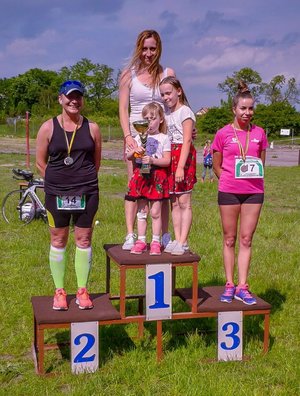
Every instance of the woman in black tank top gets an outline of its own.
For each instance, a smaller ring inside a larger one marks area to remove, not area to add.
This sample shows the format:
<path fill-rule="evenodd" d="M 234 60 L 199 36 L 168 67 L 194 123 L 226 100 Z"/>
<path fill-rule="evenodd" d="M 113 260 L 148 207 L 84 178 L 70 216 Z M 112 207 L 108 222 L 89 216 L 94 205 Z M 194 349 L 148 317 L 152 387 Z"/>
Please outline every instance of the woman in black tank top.
<path fill-rule="evenodd" d="M 45 200 L 48 218 L 51 242 L 49 259 L 51 272 L 56 287 L 53 303 L 53 310 L 67 310 L 68 308 L 64 286 L 64 279 L 66 256 L 66 247 L 68 240 L 70 222 L 72 217 L 75 227 L 75 242 L 76 246 L 75 259 L 75 267 L 78 289 L 76 297 L 76 301 L 80 309 L 91 309 L 93 305 L 86 288 L 91 265 L 92 250 L 91 243 L 94 217 L 97 211 L 99 198 L 98 183 L 98 174 L 101 157 L 101 134 L 98 125 L 82 116 L 81 112 L 84 102 L 84 87 L 79 81 L 71 80 L 63 83 L 60 88 L 58 100 L 62 108 L 62 114 L 46 121 L 39 130 L 36 143 L 36 165 L 41 175 L 45 180 Z"/>

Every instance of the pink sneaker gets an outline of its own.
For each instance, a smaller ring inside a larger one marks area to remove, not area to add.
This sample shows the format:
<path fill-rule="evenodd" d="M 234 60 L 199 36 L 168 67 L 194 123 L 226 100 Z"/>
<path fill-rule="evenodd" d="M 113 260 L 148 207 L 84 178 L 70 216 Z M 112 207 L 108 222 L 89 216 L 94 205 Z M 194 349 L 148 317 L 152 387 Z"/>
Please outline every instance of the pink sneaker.
<path fill-rule="evenodd" d="M 60 288 L 56 289 L 53 301 L 53 310 L 64 311 L 64 310 L 68 310 L 67 300 L 66 299 L 67 295 L 64 289 L 63 288 Z"/>
<path fill-rule="evenodd" d="M 142 253 L 147 251 L 147 245 L 146 243 L 141 241 L 142 240 L 137 240 L 132 248 L 130 252 L 132 254 L 142 254 Z"/>
<path fill-rule="evenodd" d="M 93 308 L 93 304 L 90 298 L 86 288 L 79 288 L 76 295 L 76 304 L 78 304 L 80 309 L 91 309 Z"/>
<path fill-rule="evenodd" d="M 161 255 L 161 247 L 160 243 L 156 241 L 152 241 L 150 245 L 150 253 L 148 254 L 153 255 Z"/>

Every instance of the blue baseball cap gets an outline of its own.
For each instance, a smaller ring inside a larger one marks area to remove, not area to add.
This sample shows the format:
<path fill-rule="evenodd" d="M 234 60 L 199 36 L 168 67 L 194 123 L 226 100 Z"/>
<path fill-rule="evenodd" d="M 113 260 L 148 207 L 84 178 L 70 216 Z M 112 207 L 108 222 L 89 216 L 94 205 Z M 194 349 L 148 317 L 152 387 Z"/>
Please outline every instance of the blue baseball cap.
<path fill-rule="evenodd" d="M 85 91 L 83 84 L 79 81 L 73 80 L 66 80 L 60 87 L 59 94 L 69 95 L 70 93 L 74 91 L 78 91 L 81 95 L 84 95 L 84 91 Z"/>

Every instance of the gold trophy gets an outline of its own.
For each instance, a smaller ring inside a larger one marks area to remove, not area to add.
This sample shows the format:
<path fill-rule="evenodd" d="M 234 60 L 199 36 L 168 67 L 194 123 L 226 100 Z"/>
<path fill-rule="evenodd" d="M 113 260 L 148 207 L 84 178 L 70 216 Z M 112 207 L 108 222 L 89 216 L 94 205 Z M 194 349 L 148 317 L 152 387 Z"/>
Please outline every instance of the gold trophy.
<path fill-rule="evenodd" d="M 139 133 L 142 145 L 142 146 L 146 151 L 147 139 L 147 131 L 149 126 L 149 122 L 146 120 L 137 120 L 132 123 L 136 131 Z M 149 174 L 150 172 L 150 164 L 143 164 L 142 162 L 141 166 L 141 173 L 145 174 Z M 137 154 L 137 153 L 133 156 L 137 159 L 136 160 L 137 163 L 141 163 L 142 161 L 141 157 L 142 158 L 144 154 Z"/>

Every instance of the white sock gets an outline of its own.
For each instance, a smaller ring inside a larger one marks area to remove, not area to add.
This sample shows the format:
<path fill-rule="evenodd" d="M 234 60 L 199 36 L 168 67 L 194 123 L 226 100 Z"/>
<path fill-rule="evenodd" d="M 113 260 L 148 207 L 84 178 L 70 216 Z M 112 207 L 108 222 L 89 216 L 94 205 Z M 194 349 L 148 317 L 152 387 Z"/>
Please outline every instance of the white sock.
<path fill-rule="evenodd" d="M 160 235 L 154 235 L 153 233 L 152 240 L 152 241 L 159 242 L 160 242 Z"/>

